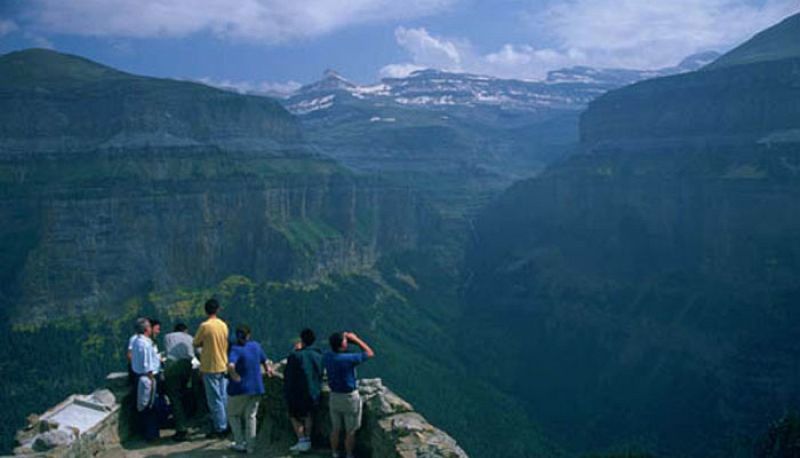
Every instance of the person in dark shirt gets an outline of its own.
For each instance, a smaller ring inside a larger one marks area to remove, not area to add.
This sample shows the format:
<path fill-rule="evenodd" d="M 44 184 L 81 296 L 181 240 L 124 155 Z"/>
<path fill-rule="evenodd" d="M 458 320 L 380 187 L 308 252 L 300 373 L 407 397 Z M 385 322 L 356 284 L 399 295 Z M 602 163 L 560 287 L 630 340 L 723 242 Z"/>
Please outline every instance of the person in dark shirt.
<path fill-rule="evenodd" d="M 251 334 L 249 326 L 241 325 L 236 330 L 236 342 L 231 348 L 228 358 L 228 372 L 231 380 L 227 388 L 228 400 L 227 411 L 235 442 L 230 446 L 234 450 L 240 452 L 253 453 L 256 439 L 256 417 L 260 398 L 265 393 L 262 369 L 271 377 L 272 373 L 265 354 L 260 344 L 250 339 Z M 244 421 L 244 435 L 241 427 Z"/>
<path fill-rule="evenodd" d="M 331 350 L 324 355 L 323 364 L 327 373 L 329 386 L 331 390 L 330 405 L 330 413 L 332 425 L 330 440 L 331 446 L 334 456 L 338 456 L 340 433 L 344 428 L 345 434 L 345 448 L 348 458 L 353 458 L 356 432 L 360 429 L 362 417 L 362 401 L 357 388 L 356 366 L 374 356 L 374 351 L 361 339 L 355 333 L 349 332 L 331 334 L 329 341 Z M 348 342 L 352 342 L 363 351 L 355 353 L 347 352 Z"/>
<path fill-rule="evenodd" d="M 189 385 L 193 375 L 192 362 L 194 356 L 193 337 L 189 334 L 187 326 L 183 323 L 176 323 L 173 332 L 167 334 L 164 339 L 166 355 L 164 378 L 165 391 L 170 400 L 175 422 L 175 434 L 171 437 L 176 441 L 184 441 L 188 439 L 188 430 L 185 400 L 189 392 Z"/>
<path fill-rule="evenodd" d="M 289 412 L 289 416 L 298 439 L 297 443 L 290 448 L 290 452 L 308 452 L 311 448 L 311 436 L 313 425 L 313 415 L 319 404 L 323 371 L 322 364 L 322 354 L 319 349 L 312 347 L 316 339 L 313 330 L 306 328 L 301 331 L 300 340 L 295 346 L 294 351 L 288 355 L 284 376 L 284 390 Z"/>

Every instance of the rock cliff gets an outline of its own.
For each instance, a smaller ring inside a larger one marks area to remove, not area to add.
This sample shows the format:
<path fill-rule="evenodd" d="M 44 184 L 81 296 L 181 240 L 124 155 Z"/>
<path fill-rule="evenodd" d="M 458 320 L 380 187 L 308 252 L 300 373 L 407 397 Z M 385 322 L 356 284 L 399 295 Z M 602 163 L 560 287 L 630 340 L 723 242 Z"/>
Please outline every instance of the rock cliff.
<path fill-rule="evenodd" d="M 502 343 L 509 357 L 499 362 L 494 379 L 510 392 L 520 393 L 530 413 L 550 432 L 579 452 L 634 444 L 659 456 L 748 456 L 749 440 L 786 409 L 800 403 L 800 379 L 795 356 L 800 350 L 794 330 L 800 324 L 795 305 L 800 296 L 800 143 L 790 133 L 800 129 L 800 92 L 797 56 L 717 68 L 640 83 L 602 96 L 590 105 L 581 122 L 582 152 L 551 168 L 539 178 L 518 183 L 484 213 L 476 227 L 475 244 L 469 256 L 466 332 L 480 332 L 489 343 Z M 490 354 L 475 353 L 476 362 Z M 764 33 L 789 40 L 780 33 Z"/>
<path fill-rule="evenodd" d="M 30 50 L 0 56 L 0 216 L 9 223 L 0 230 L 2 297 L 14 306 L 8 315 L 16 322 L 38 322 L 50 316 L 100 311 L 108 313 L 131 296 L 148 292 L 211 285 L 236 272 L 257 280 L 303 280 L 370 267 L 382 252 L 415 247 L 426 210 L 421 202 L 407 189 L 350 173 L 332 161 L 314 154 L 304 143 L 295 119 L 272 99 L 228 93 L 198 84 L 129 75 L 77 57 L 44 50 Z"/>

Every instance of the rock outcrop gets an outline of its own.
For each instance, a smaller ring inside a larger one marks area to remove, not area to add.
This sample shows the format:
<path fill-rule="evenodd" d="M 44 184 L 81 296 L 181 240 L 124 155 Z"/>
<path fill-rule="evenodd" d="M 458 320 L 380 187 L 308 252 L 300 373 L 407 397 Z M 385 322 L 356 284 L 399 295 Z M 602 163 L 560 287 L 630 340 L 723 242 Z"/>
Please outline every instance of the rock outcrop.
<path fill-rule="evenodd" d="M 27 455 L 35 454 L 52 458 L 68 458 L 91 457 L 108 448 L 119 441 L 119 423 L 120 407 L 114 394 L 107 389 L 100 389 L 89 395 L 73 395 L 41 415 L 31 415 L 28 419 L 28 425 L 15 436 L 18 446 L 14 451 L 15 455 Z"/>
<path fill-rule="evenodd" d="M 451 436 L 432 425 L 407 402 L 383 385 L 381 379 L 364 379 L 359 381 L 359 389 L 364 405 L 363 427 L 358 434 L 358 456 L 378 458 L 406 458 L 417 457 L 440 458 L 467 458 L 466 454 Z M 286 410 L 282 386 L 282 377 L 268 378 L 268 394 L 264 402 L 262 426 L 266 429 L 262 434 L 266 434 L 273 443 L 291 443 L 294 439 L 291 427 L 285 414 Z M 311 441 L 317 444 L 327 444 L 329 431 L 328 406 L 328 392 L 326 387 L 323 391 L 321 406 L 315 417 L 316 429 Z"/>

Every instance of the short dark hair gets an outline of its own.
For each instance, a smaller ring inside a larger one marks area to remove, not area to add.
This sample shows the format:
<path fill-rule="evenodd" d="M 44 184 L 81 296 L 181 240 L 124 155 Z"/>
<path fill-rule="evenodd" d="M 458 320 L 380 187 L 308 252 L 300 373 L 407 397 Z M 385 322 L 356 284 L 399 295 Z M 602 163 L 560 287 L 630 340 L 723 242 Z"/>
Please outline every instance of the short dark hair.
<path fill-rule="evenodd" d="M 207 300 L 204 307 L 205 309 L 206 314 L 209 315 L 216 314 L 220 307 L 220 306 L 217 300 L 212 298 L 212 299 Z"/>
<path fill-rule="evenodd" d="M 184 332 L 188 330 L 188 326 L 185 324 L 181 322 L 178 323 L 174 325 L 174 332 Z"/>
<path fill-rule="evenodd" d="M 151 327 L 160 326 L 161 324 L 161 323 L 158 319 L 150 318 L 149 319 L 151 326 Z"/>
<path fill-rule="evenodd" d="M 309 346 L 313 345 L 316 339 L 315 333 L 309 328 L 304 328 L 300 333 L 300 337 L 302 342 L 304 346 Z"/>
<path fill-rule="evenodd" d="M 237 342 L 242 343 L 246 342 L 251 334 L 251 330 L 249 326 L 245 324 L 241 324 L 237 326 L 235 333 L 236 335 Z"/>
<path fill-rule="evenodd" d="M 331 349 L 335 352 L 341 351 L 344 338 L 343 333 L 337 332 L 332 334 L 329 338 L 329 342 Z"/>

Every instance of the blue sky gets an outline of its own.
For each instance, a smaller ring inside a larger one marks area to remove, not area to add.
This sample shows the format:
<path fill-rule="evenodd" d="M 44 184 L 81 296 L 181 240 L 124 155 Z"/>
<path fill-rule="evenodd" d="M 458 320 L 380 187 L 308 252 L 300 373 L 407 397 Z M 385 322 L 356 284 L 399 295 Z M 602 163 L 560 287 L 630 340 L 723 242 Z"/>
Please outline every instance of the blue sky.
<path fill-rule="evenodd" d="M 491 1 L 471 0 L 0 0 L 0 53 L 37 46 L 78 54 L 133 73 L 200 80 L 247 89 L 286 89 L 315 80 L 328 67 L 358 82 L 371 82 L 388 75 L 397 76 L 419 68 L 429 67 L 525 79 L 539 79 L 549 70 L 574 65 L 639 68 L 655 68 L 673 65 L 688 54 L 708 50 L 724 50 L 800 9 L 797 0 L 500 0 Z"/>

